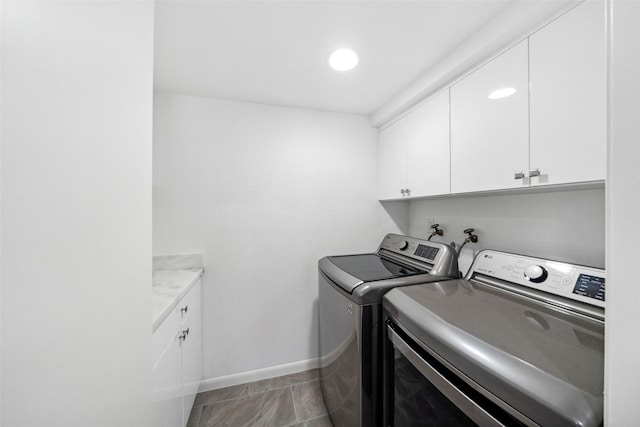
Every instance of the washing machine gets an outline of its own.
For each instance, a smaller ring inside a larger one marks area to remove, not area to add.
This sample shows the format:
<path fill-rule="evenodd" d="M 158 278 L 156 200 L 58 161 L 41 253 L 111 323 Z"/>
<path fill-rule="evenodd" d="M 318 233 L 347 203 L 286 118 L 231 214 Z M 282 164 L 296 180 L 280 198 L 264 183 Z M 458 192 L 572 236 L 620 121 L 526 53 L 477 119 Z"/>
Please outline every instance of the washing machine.
<path fill-rule="evenodd" d="M 329 414 L 335 427 L 382 426 L 382 349 L 383 339 L 382 298 L 390 289 L 422 283 L 439 282 L 459 277 L 457 255 L 454 249 L 448 245 L 396 234 L 387 234 L 374 253 L 322 257 L 318 264 L 319 278 L 320 380 L 323 397 Z"/>
<path fill-rule="evenodd" d="M 605 272 L 601 269 L 486 249 L 478 254 L 464 279 L 393 289 L 384 296 L 385 336 L 385 427 L 472 426 L 570 426 L 599 427 L 603 421 Z"/>

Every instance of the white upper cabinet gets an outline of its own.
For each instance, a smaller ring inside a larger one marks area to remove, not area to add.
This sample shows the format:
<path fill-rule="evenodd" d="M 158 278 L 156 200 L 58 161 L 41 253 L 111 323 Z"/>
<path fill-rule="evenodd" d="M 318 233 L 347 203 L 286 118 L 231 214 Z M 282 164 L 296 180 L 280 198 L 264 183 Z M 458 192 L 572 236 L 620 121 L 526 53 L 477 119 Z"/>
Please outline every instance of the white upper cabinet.
<path fill-rule="evenodd" d="M 380 200 L 397 199 L 405 196 L 407 185 L 407 125 L 408 121 L 405 117 L 379 132 L 378 149 L 378 196 Z"/>
<path fill-rule="evenodd" d="M 449 141 L 449 91 L 445 90 L 432 98 L 415 110 L 407 117 L 408 123 L 407 160 L 408 166 L 407 171 L 409 192 L 410 197 L 421 197 L 446 194 L 450 194 L 450 164 Z"/>
<path fill-rule="evenodd" d="M 528 183 L 519 173 L 526 174 L 529 165 L 528 92 L 528 51 L 527 40 L 524 40 L 466 77 L 451 87 L 451 193 L 460 193 L 526 187 Z"/>
<path fill-rule="evenodd" d="M 379 134 L 379 199 L 399 199 L 447 194 L 466 193 L 602 181 L 606 178 L 606 99 L 605 8 L 603 0 L 586 0 L 451 86 L 448 93 L 443 91 Z"/>
<path fill-rule="evenodd" d="M 606 176 L 606 129 L 605 18 L 603 2 L 587 0 L 551 23 L 530 37 L 530 91 L 531 139 L 530 168 L 540 170 L 540 177 L 531 177 L 531 185 L 562 184 L 598 180 L 604 180 Z"/>
<path fill-rule="evenodd" d="M 380 131 L 379 136 L 378 196 L 380 200 L 421 197 L 446 194 L 450 193 L 449 175 L 449 92 L 446 90 L 439 93 L 401 119 L 390 126 Z"/>

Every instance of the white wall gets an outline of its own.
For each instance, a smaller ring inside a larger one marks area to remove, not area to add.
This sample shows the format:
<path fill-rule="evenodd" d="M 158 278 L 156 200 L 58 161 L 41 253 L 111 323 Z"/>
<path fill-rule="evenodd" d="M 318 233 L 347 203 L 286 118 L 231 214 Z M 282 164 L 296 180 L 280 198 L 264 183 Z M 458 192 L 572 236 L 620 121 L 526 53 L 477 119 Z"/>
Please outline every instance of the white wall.
<path fill-rule="evenodd" d="M 604 268 L 604 248 L 605 206 L 603 189 L 539 193 L 511 194 L 456 197 L 415 201 L 410 202 L 410 234 L 417 237 L 427 237 L 430 231 L 429 220 L 434 218 L 446 234 L 433 240 L 461 244 L 466 236 L 462 231 L 467 228 L 474 228 L 479 241 L 475 244 L 470 243 L 465 247 L 476 251 L 487 248 Z"/>
<path fill-rule="evenodd" d="M 640 81 L 640 57 L 638 53 L 638 41 L 640 37 L 640 3 L 635 1 L 612 0 L 608 2 L 612 12 L 612 23 L 610 36 L 609 111 L 609 129 L 607 197 L 607 309 L 605 355 L 605 426 L 629 426 L 638 424 L 638 403 L 640 399 L 640 364 L 638 358 L 640 343 L 637 338 L 637 328 L 640 318 L 640 288 L 637 283 L 638 267 L 637 250 L 640 239 L 640 211 L 638 162 L 640 158 L 640 120 Z"/>
<path fill-rule="evenodd" d="M 1 391 L 2 377 L 2 368 L 1 370 L 2 362 L 2 261 L 2 229 L 0 225 L 0 413 L 2 415 L 2 395 Z M 1 52 L 2 40 L 2 10 L 3 8 L 1 0 L 0 3 L 0 190 L 2 185 L 2 172 L 1 168 L 2 160 L 2 115 L 1 111 L 2 99 L 2 56 Z M 2 196 L 0 191 L 0 224 L 2 221 Z M 2 426 L 2 417 L 0 416 L 0 427 Z"/>
<path fill-rule="evenodd" d="M 250 379 L 243 373 L 266 368 L 258 376 L 313 366 L 318 355 L 317 314 L 317 260 L 325 255 L 374 251 L 385 233 L 399 230 L 375 197 L 376 133 L 366 117 L 201 98 L 156 92 L 154 112 L 154 253 L 158 255 L 204 251 L 206 272 L 203 281 L 204 377 L 219 379 L 209 384 L 220 385 Z M 392 208 L 393 216 L 406 222 L 406 210 Z M 241 378 L 228 378 L 239 373 Z"/>
<path fill-rule="evenodd" d="M 8 427 L 32 426 L 120 426 L 143 427 L 151 425 L 151 223 L 153 2 L 3 2 L 2 27 L 2 153 L 1 157 L 2 333 L 1 370 L 2 424 Z"/>

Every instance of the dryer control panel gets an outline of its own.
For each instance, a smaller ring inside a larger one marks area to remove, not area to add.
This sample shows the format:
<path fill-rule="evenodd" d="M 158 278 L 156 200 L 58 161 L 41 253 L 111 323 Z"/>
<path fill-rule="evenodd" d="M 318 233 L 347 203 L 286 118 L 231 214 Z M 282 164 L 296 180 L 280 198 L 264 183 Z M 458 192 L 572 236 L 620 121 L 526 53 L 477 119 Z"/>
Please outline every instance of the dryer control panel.
<path fill-rule="evenodd" d="M 466 278 L 469 278 L 476 273 L 502 280 L 516 285 L 528 287 L 563 297 L 604 308 L 605 304 L 605 270 L 583 266 L 490 250 L 484 250 L 477 255 Z"/>

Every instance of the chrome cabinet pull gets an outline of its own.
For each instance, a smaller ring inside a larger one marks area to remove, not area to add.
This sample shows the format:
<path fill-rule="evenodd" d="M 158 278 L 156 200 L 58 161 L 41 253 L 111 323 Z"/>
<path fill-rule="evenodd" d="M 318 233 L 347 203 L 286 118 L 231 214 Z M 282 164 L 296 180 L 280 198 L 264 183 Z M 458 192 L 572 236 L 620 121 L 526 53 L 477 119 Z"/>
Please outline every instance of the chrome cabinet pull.
<path fill-rule="evenodd" d="M 188 305 L 183 307 L 180 310 L 182 314 L 186 314 L 188 311 Z"/>
<path fill-rule="evenodd" d="M 540 169 L 530 170 L 529 175 L 531 177 L 537 177 L 541 175 L 541 174 L 539 170 Z"/>
<path fill-rule="evenodd" d="M 525 175 L 523 171 L 519 171 L 521 172 L 515 172 L 514 175 L 514 179 L 516 180 L 520 179 L 524 179 Z"/>
<path fill-rule="evenodd" d="M 187 330 L 183 330 L 179 336 L 179 340 L 182 342 L 184 342 L 189 334 L 189 328 L 185 329 Z"/>

